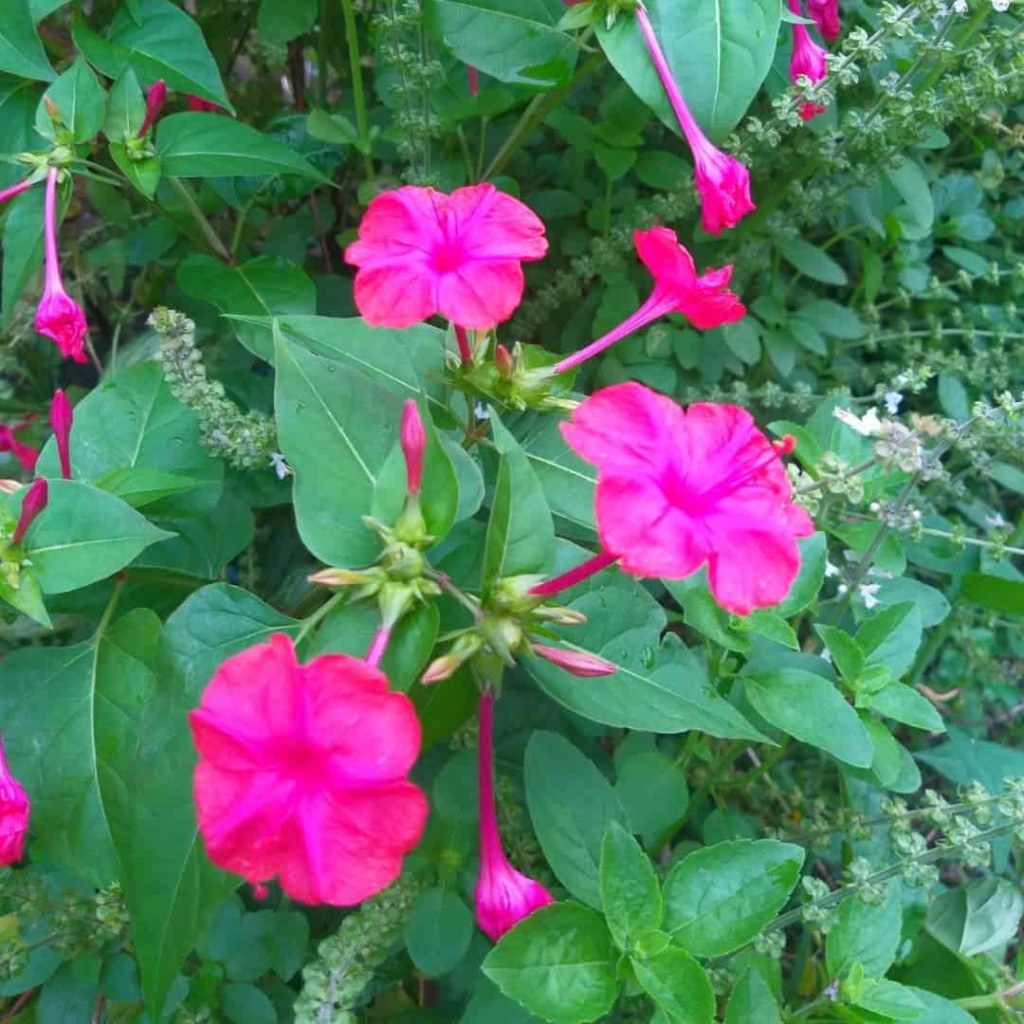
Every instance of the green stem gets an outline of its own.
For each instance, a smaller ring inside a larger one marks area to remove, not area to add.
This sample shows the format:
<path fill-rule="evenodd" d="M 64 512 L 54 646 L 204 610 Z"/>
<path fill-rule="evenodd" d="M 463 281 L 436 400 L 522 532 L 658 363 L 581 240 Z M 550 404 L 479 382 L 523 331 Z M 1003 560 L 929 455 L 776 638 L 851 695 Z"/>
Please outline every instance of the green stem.
<path fill-rule="evenodd" d="M 121 578 L 116 581 L 115 585 L 99 623 L 97 629 L 95 636 L 96 641 L 102 638 L 108 627 L 118 604 L 126 583 L 126 578 Z"/>
<path fill-rule="evenodd" d="M 361 63 L 361 57 L 354 9 L 352 0 L 342 0 L 342 7 L 355 110 L 357 126 L 361 142 L 365 147 L 369 145 L 368 123 Z M 368 152 L 363 154 L 364 167 L 368 181 L 374 175 L 372 158 Z"/>
<path fill-rule="evenodd" d="M 224 245 L 201 209 L 190 188 L 180 178 L 170 177 L 168 179 L 176 191 L 206 240 L 216 254 L 225 262 L 230 264 L 232 260 L 231 254 Z"/>
<path fill-rule="evenodd" d="M 347 594 L 343 591 L 333 595 L 318 608 L 304 619 L 294 643 L 298 645 L 330 612 L 347 598 Z"/>

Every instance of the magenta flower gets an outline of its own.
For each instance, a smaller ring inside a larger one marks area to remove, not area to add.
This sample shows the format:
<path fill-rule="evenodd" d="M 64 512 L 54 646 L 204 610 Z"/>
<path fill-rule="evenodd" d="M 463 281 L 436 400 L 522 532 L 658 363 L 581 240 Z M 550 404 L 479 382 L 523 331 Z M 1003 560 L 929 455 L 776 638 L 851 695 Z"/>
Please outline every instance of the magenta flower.
<path fill-rule="evenodd" d="M 12 427 L 5 424 L 0 424 L 0 451 L 10 451 L 23 469 L 30 473 L 34 473 L 39 454 L 38 450 L 18 440 L 16 434 L 26 428 L 35 418 L 35 414 L 28 414 L 19 422 Z"/>
<path fill-rule="evenodd" d="M 477 925 L 495 943 L 522 920 L 536 910 L 553 902 L 553 898 L 544 886 L 521 873 L 512 866 L 504 852 L 497 822 L 494 791 L 493 733 L 494 697 L 490 692 L 481 696 L 478 713 L 479 725 L 478 752 L 480 870 L 475 890 L 475 906 Z"/>
<path fill-rule="evenodd" d="M 46 185 L 44 235 L 45 239 L 45 281 L 43 293 L 38 304 L 35 319 L 35 330 L 56 343 L 63 357 L 82 363 L 88 361 L 83 348 L 88 327 L 84 313 L 66 292 L 61 277 L 57 247 L 56 204 L 56 186 L 59 172 L 57 168 L 49 168 Z"/>
<path fill-rule="evenodd" d="M 789 68 L 791 81 L 796 85 L 800 76 L 805 76 L 813 85 L 823 81 L 827 76 L 827 51 L 814 42 L 805 25 L 793 23 L 793 44 Z M 800 104 L 799 115 L 803 120 L 811 120 L 815 115 L 825 112 L 825 106 L 809 101 Z M 800 0 L 789 0 L 790 10 L 799 17 L 803 14 Z"/>
<path fill-rule="evenodd" d="M 477 67 L 467 65 L 466 69 L 468 86 L 471 97 L 476 98 L 479 93 L 479 76 Z"/>
<path fill-rule="evenodd" d="M 189 111 L 196 112 L 205 112 L 226 114 L 227 113 L 221 105 L 215 102 L 201 98 L 193 94 L 187 94 L 186 99 L 186 104 Z"/>
<path fill-rule="evenodd" d="M 412 398 L 405 402 L 400 423 L 400 443 L 406 463 L 407 477 L 407 491 L 409 495 L 419 495 L 422 484 L 423 463 L 426 446 L 426 435 L 417 404 Z"/>
<path fill-rule="evenodd" d="M 57 389 L 54 394 L 50 408 L 50 422 L 56 445 L 63 479 L 71 479 L 70 446 L 70 436 L 73 420 L 73 414 L 71 405 L 62 389 Z"/>
<path fill-rule="evenodd" d="M 808 0 L 808 16 L 814 20 L 823 38 L 827 41 L 832 41 L 840 34 L 841 25 L 838 0 Z"/>
<path fill-rule="evenodd" d="M 389 692 L 385 674 L 365 661 L 345 655 L 322 655 L 300 666 L 291 639 L 276 633 L 268 641 L 226 659 L 214 674 L 190 720 L 200 757 L 193 781 L 199 826 L 212 862 L 258 886 L 277 875 L 285 892 L 302 903 L 351 906 L 386 888 L 401 874 L 403 857 L 418 843 L 428 814 L 425 796 L 406 778 L 420 750 L 421 729 L 414 708 L 405 694 Z"/>
<path fill-rule="evenodd" d="M 166 101 L 167 89 L 165 81 L 160 79 L 152 85 L 146 97 L 146 108 L 144 120 L 137 133 L 138 138 L 144 137 L 156 121 L 160 114 Z"/>
<path fill-rule="evenodd" d="M 537 644 L 531 646 L 533 653 L 547 660 L 573 675 L 584 678 L 600 677 L 616 673 L 619 669 L 616 665 L 586 651 L 577 651 Z"/>
<path fill-rule="evenodd" d="M 695 183 L 701 198 L 702 212 L 702 225 L 705 231 L 717 235 L 725 228 L 732 228 L 747 214 L 757 208 L 751 200 L 749 171 L 739 161 L 717 149 L 704 134 L 689 109 L 676 82 L 642 3 L 638 3 L 635 12 L 638 23 L 650 56 L 693 155 L 695 166 Z"/>
<path fill-rule="evenodd" d="M 11 773 L 5 757 L 2 734 L 0 736 L 0 865 L 12 865 L 22 859 L 30 815 L 30 801 L 24 789 Z"/>
<path fill-rule="evenodd" d="M 451 196 L 420 186 L 406 186 L 373 198 L 359 227 L 359 238 L 346 249 L 345 261 L 358 267 L 355 282 L 354 300 L 365 321 L 373 326 L 407 327 L 439 313 L 463 329 L 487 330 L 510 317 L 521 300 L 525 281 L 520 262 L 541 259 L 547 250 L 543 223 L 528 207 L 487 183 L 456 189 Z"/>
<path fill-rule="evenodd" d="M 0 190 L 0 204 L 15 197 L 28 189 L 35 184 L 35 180 L 29 178 L 5 189 Z"/>
<path fill-rule="evenodd" d="M 12 544 L 20 544 L 30 526 L 45 508 L 48 502 L 48 481 L 44 478 L 37 478 L 28 488 L 23 499 L 17 524 L 11 539 Z"/>
<path fill-rule="evenodd" d="M 654 289 L 644 304 L 622 323 L 583 349 L 560 361 L 554 368 L 555 373 L 561 373 L 581 364 L 623 338 L 669 313 L 680 313 L 687 317 L 696 328 L 707 329 L 741 319 L 747 311 L 737 296 L 727 288 L 732 276 L 732 265 L 708 271 L 702 276 L 697 275 L 693 259 L 687 249 L 679 243 L 675 232 L 664 227 L 656 227 L 646 231 L 635 231 L 634 240 L 638 254 L 655 279 Z"/>
<path fill-rule="evenodd" d="M 685 578 L 707 564 L 710 589 L 720 606 L 740 616 L 784 600 L 800 568 L 800 555 L 796 539 L 813 533 L 813 523 L 805 511 L 793 502 L 792 488 L 778 450 L 756 427 L 750 413 L 734 405 L 697 403 L 685 410 L 670 399 L 634 382 L 602 389 L 582 402 L 561 429 L 570 447 L 598 468 L 595 513 L 605 561 L 615 557 L 624 571 L 642 577 Z"/>

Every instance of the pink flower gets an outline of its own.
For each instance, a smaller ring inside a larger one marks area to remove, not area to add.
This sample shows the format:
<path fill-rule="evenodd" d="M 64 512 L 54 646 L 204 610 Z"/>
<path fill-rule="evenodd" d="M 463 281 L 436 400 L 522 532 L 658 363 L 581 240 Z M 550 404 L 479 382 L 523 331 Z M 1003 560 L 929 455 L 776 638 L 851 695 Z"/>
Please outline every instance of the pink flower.
<path fill-rule="evenodd" d="M 48 502 L 48 481 L 44 478 L 37 478 L 28 488 L 23 499 L 17 524 L 11 539 L 11 544 L 20 544 L 30 526 L 45 508 Z"/>
<path fill-rule="evenodd" d="M 407 475 L 407 490 L 409 495 L 418 495 L 421 489 L 424 454 L 426 446 L 426 436 L 422 420 L 415 400 L 409 398 L 404 405 L 400 425 L 400 443 L 406 463 Z"/>
<path fill-rule="evenodd" d="M 586 651 L 577 651 L 537 644 L 532 644 L 533 653 L 542 657 L 575 676 L 586 678 L 598 677 L 613 674 L 618 671 L 618 666 Z"/>
<path fill-rule="evenodd" d="M 805 25 L 793 23 L 793 45 L 789 69 L 791 81 L 796 85 L 800 76 L 805 76 L 813 85 L 823 81 L 827 76 L 827 51 L 814 42 Z M 823 105 L 807 101 L 800 104 L 799 114 L 802 119 L 809 120 L 826 109 Z M 790 10 L 798 16 L 802 16 L 801 0 L 789 0 Z"/>
<path fill-rule="evenodd" d="M 635 7 L 635 15 L 650 56 L 691 150 L 695 165 L 695 183 L 701 198 L 702 210 L 702 225 L 705 231 L 717 235 L 724 228 L 732 228 L 747 214 L 757 208 L 751 199 L 749 171 L 739 161 L 717 149 L 706 137 L 690 111 L 674 78 L 642 2 Z"/>
<path fill-rule="evenodd" d="M 617 557 L 623 570 L 642 577 L 684 578 L 707 564 L 711 592 L 723 608 L 740 615 L 779 603 L 787 594 L 800 568 L 800 555 L 796 540 L 814 531 L 808 514 L 793 502 L 790 482 L 777 450 L 756 427 L 749 413 L 734 405 L 695 403 L 685 411 L 675 402 L 636 383 L 624 383 L 600 391 L 583 401 L 561 430 L 570 447 L 598 468 L 595 508 L 599 537 L 606 552 Z"/>
<path fill-rule="evenodd" d="M 358 240 L 346 248 L 345 261 L 359 268 L 355 278 L 355 302 L 364 319 L 373 326 L 408 327 L 438 313 L 463 328 L 485 330 L 509 318 L 521 300 L 524 284 L 521 261 L 541 259 L 547 250 L 543 223 L 527 206 L 486 183 L 457 189 L 449 196 L 426 187 L 406 186 L 373 198 L 360 224 Z"/>
<path fill-rule="evenodd" d="M 30 178 L 22 181 L 5 189 L 0 190 L 0 204 L 19 195 L 35 184 L 35 180 Z"/>
<path fill-rule="evenodd" d="M 144 120 L 137 133 L 138 138 L 144 137 L 156 121 L 160 114 L 166 101 L 167 89 L 165 81 L 161 78 L 152 85 L 146 96 L 146 110 Z"/>
<path fill-rule="evenodd" d="M 50 407 L 50 422 L 58 452 L 62 478 L 71 480 L 70 446 L 70 436 L 73 420 L 73 414 L 71 405 L 62 389 L 56 389 Z"/>
<path fill-rule="evenodd" d="M 215 102 L 207 100 L 189 93 L 186 97 L 186 102 L 188 110 L 196 112 L 227 113 L 219 104 Z"/>
<path fill-rule="evenodd" d="M 5 424 L 0 424 L 0 451 L 10 451 L 22 467 L 29 473 L 34 473 L 39 454 L 38 450 L 18 440 L 15 435 L 24 429 L 35 418 L 35 414 L 29 414 L 12 427 Z"/>
<path fill-rule="evenodd" d="M 48 171 L 45 200 L 45 281 L 43 293 L 38 304 L 35 319 L 35 330 L 56 343 L 63 357 L 83 363 L 88 361 L 84 351 L 84 342 L 88 327 L 84 313 L 66 292 L 61 277 L 57 248 L 56 203 L 56 188 L 59 171 L 56 167 Z"/>
<path fill-rule="evenodd" d="M 481 696 L 478 715 L 479 719 L 478 757 L 480 869 L 475 890 L 476 920 L 481 930 L 495 942 L 536 910 L 553 902 L 553 898 L 546 888 L 513 868 L 504 852 L 497 823 L 494 792 L 493 747 L 493 727 L 494 697 L 490 692 Z"/>
<path fill-rule="evenodd" d="M 586 347 L 556 364 L 554 371 L 559 374 L 579 365 L 621 339 L 669 313 L 682 313 L 698 328 L 707 329 L 741 319 L 747 311 L 735 294 L 727 289 L 733 270 L 731 265 L 697 275 L 694 262 L 688 250 L 678 242 L 676 232 L 664 227 L 656 227 L 646 231 L 635 231 L 634 240 L 638 254 L 655 279 L 654 289 L 644 304 L 622 323 Z"/>
<path fill-rule="evenodd" d="M 351 906 L 388 887 L 401 873 L 403 856 L 419 842 L 427 815 L 426 797 L 406 778 L 419 752 L 421 731 L 413 706 L 406 695 L 388 692 L 385 674 L 361 660 L 345 655 L 322 655 L 300 666 L 290 638 L 276 633 L 267 641 L 226 659 L 214 674 L 190 720 L 200 759 L 193 779 L 199 826 L 212 862 L 257 886 L 278 875 L 283 889 L 296 901 Z"/>
<path fill-rule="evenodd" d="M 838 0 L 808 0 L 808 16 L 814 20 L 821 34 L 826 41 L 832 41 L 840 34 L 841 26 Z"/>
<path fill-rule="evenodd" d="M 479 78 L 478 69 L 472 66 L 467 66 L 466 70 L 467 74 L 467 81 L 471 97 L 476 98 L 479 93 Z"/>
<path fill-rule="evenodd" d="M 10 772 L 5 756 L 2 735 L 0 735 L 0 865 L 13 865 L 23 857 L 25 840 L 30 816 L 30 801 L 24 789 Z"/>

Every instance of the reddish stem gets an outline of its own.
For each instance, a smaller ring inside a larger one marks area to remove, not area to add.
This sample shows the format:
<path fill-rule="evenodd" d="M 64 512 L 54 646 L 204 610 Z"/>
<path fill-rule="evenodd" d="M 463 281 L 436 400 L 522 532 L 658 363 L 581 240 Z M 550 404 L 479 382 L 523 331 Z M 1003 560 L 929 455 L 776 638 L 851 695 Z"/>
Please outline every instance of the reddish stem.
<path fill-rule="evenodd" d="M 618 556 L 606 551 L 601 551 L 574 568 L 556 577 L 532 587 L 528 593 L 533 597 L 551 597 L 562 591 L 570 588 L 612 565 L 618 560 Z"/>
<path fill-rule="evenodd" d="M 467 333 L 465 328 L 455 324 L 454 328 L 456 339 L 458 346 L 461 360 L 463 364 L 469 364 L 472 360 L 472 353 L 469 343 Z"/>

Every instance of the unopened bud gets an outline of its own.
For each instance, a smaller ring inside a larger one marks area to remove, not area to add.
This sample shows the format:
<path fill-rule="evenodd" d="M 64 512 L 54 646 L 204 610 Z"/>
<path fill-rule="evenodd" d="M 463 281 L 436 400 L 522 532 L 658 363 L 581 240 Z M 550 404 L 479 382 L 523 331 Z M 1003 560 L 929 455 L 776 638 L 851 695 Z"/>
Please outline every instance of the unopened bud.
<path fill-rule="evenodd" d="M 151 87 L 146 98 L 146 110 L 144 120 L 137 134 L 138 139 L 144 137 L 149 131 L 159 116 L 166 101 L 167 89 L 165 81 L 160 78 Z"/>
<path fill-rule="evenodd" d="M 17 480 L 4 478 L 5 479 L 0 479 L 0 492 L 8 494 L 13 494 L 18 492 L 24 485 L 22 482 Z"/>
<path fill-rule="evenodd" d="M 73 420 L 73 414 L 71 405 L 62 389 L 58 389 L 54 394 L 50 408 L 50 422 L 58 452 L 62 478 L 71 480 L 70 447 L 70 436 Z"/>
<path fill-rule="evenodd" d="M 426 446 L 426 434 L 417 404 L 414 400 L 409 399 L 404 404 L 400 426 L 400 442 L 406 464 L 407 476 L 407 490 L 410 495 L 418 495 L 421 489 L 424 454 Z"/>
<path fill-rule="evenodd" d="M 482 642 L 479 636 L 474 633 L 466 633 L 459 638 L 448 653 L 432 661 L 421 678 L 421 684 L 428 685 L 448 679 L 459 667 L 480 650 Z"/>
<path fill-rule="evenodd" d="M 780 439 L 771 442 L 772 446 L 780 457 L 787 456 L 795 450 L 796 444 L 795 436 L 787 434 Z"/>
<path fill-rule="evenodd" d="M 340 568 L 327 568 L 310 575 L 307 581 L 317 585 L 337 587 L 352 586 L 360 586 L 372 581 L 366 572 L 349 570 Z"/>
<path fill-rule="evenodd" d="M 588 652 L 575 651 L 543 645 L 535 644 L 531 646 L 533 652 L 575 676 L 588 678 L 615 674 L 618 670 L 618 666 Z"/>
<path fill-rule="evenodd" d="M 508 349 L 504 345 L 499 343 L 495 346 L 494 362 L 499 374 L 502 379 L 507 380 L 511 379 L 514 371 L 514 360 Z"/>
<path fill-rule="evenodd" d="M 18 522 L 12 538 L 12 544 L 19 544 L 32 523 L 47 505 L 48 497 L 48 484 L 46 478 L 39 478 L 30 485 L 24 497 Z"/>
<path fill-rule="evenodd" d="M 59 109 L 54 102 L 48 95 L 43 97 L 44 108 L 54 125 L 63 124 Z"/>
<path fill-rule="evenodd" d="M 587 620 L 586 615 L 578 610 L 560 606 L 540 606 L 534 610 L 532 614 L 536 618 L 559 625 L 574 626 L 584 624 Z"/>

